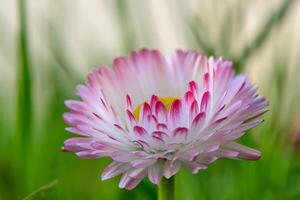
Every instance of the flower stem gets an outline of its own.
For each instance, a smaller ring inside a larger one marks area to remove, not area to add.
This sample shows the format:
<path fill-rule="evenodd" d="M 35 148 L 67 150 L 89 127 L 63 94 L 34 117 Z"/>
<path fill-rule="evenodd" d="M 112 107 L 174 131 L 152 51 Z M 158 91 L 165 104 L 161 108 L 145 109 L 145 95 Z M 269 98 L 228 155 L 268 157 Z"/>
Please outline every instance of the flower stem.
<path fill-rule="evenodd" d="M 163 178 L 161 181 L 160 185 L 158 187 L 158 200 L 174 200 L 175 198 L 174 187 L 175 189 L 175 180 L 174 176 L 168 179 Z"/>

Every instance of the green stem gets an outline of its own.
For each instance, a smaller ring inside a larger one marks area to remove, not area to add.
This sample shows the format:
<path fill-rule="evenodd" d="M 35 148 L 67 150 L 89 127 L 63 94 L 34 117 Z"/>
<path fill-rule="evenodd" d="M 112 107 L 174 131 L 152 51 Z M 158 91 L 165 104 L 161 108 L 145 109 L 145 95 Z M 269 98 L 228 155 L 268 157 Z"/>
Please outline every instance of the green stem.
<path fill-rule="evenodd" d="M 174 200 L 175 198 L 175 189 L 174 191 L 175 185 L 175 180 L 174 176 L 168 179 L 163 178 L 161 181 L 160 185 L 158 187 L 158 200 Z"/>
<path fill-rule="evenodd" d="M 58 180 L 55 180 L 51 182 L 46 185 L 43 186 L 39 188 L 33 192 L 23 199 L 24 200 L 32 200 L 39 199 L 43 197 L 50 191 L 58 184 Z"/>
<path fill-rule="evenodd" d="M 19 180 L 22 184 L 23 193 L 28 190 L 27 167 L 28 151 L 30 139 L 31 125 L 31 81 L 30 66 L 29 53 L 27 29 L 27 17 L 26 8 L 27 0 L 19 0 L 18 3 L 19 35 L 18 33 L 18 56 L 19 60 L 18 71 L 18 76 L 17 80 L 18 84 L 17 105 L 17 111 L 16 115 L 17 121 L 16 133 L 18 157 L 18 168 Z"/>

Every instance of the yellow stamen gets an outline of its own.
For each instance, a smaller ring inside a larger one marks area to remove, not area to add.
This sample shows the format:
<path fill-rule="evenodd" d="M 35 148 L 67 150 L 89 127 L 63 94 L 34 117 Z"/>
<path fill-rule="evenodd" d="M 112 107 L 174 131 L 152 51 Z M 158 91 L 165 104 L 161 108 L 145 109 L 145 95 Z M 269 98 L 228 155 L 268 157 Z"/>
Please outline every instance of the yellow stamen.
<path fill-rule="evenodd" d="M 180 99 L 176 97 L 162 97 L 158 99 L 165 105 L 165 106 L 167 110 L 168 111 L 169 111 L 172 104 L 176 99 Z M 138 105 L 134 111 L 134 113 L 133 113 L 136 120 L 139 120 L 140 111 L 143 104 L 139 104 L 141 105 Z"/>

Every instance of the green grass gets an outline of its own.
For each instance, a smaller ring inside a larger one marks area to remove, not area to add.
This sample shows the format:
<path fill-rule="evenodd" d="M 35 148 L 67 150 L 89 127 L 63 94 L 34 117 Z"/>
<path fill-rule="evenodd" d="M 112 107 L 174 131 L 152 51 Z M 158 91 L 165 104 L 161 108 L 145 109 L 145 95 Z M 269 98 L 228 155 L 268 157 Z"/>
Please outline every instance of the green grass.
<path fill-rule="evenodd" d="M 18 3 L 19 18 L 18 51 L 18 59 L 19 63 L 18 67 L 17 90 L 17 100 L 16 119 L 17 117 L 16 126 L 16 147 L 17 153 L 16 166 L 23 166 L 16 170 L 17 178 L 20 183 L 22 187 L 20 189 L 21 193 L 24 194 L 29 191 L 28 184 L 28 162 L 30 144 L 31 140 L 32 110 L 32 100 L 31 71 L 31 67 L 29 53 L 30 55 L 29 48 L 27 22 L 27 0 L 19 0 Z"/>
<path fill-rule="evenodd" d="M 36 51 L 32 51 L 30 37 L 31 33 L 26 0 L 18 0 L 18 34 L 16 77 L 13 89 L 16 95 L 16 102 L 10 103 L 1 90 L 0 104 L 0 199 L 22 199 L 29 195 L 28 199 L 61 199 L 65 200 L 84 199 L 98 200 L 155 199 L 157 195 L 157 187 L 145 179 L 134 191 L 127 191 L 118 189 L 119 178 L 105 181 L 100 181 L 100 175 L 105 166 L 109 163 L 111 159 L 81 160 L 73 154 L 63 153 L 60 149 L 64 140 L 72 136 L 64 130 L 65 126 L 61 115 L 66 111 L 63 100 L 75 98 L 75 85 L 84 81 L 85 76 L 74 66 L 72 61 L 73 57 L 69 53 L 62 33 L 64 22 L 63 13 L 58 14 L 53 12 L 53 16 L 46 19 L 43 25 L 44 29 L 39 33 L 47 38 L 43 44 L 49 54 L 47 58 L 41 57 L 38 63 L 33 60 L 41 55 Z M 264 94 L 270 102 L 269 111 L 265 116 L 265 122 L 260 126 L 250 131 L 239 142 L 262 150 L 263 156 L 258 162 L 251 162 L 222 159 L 214 163 L 207 169 L 193 175 L 183 168 L 176 178 L 176 199 L 193 200 L 217 200 L 264 199 L 295 200 L 300 198 L 300 166 L 299 149 L 294 148 L 291 138 L 291 123 L 298 108 L 299 96 L 298 70 L 290 76 L 286 69 L 292 58 L 282 49 L 279 56 L 274 54 L 270 73 L 262 86 L 265 90 Z M 234 30 L 232 23 L 239 20 L 229 9 L 222 26 L 217 28 L 226 34 L 220 34 L 219 47 L 207 39 L 203 27 L 213 26 L 211 24 L 195 17 L 185 19 L 188 26 L 179 28 L 190 28 L 194 38 L 186 38 L 196 48 L 209 54 L 226 56 L 233 59 L 239 71 L 245 71 L 244 66 L 257 51 L 261 52 L 265 49 L 273 29 L 282 27 L 295 1 L 291 0 L 286 0 L 271 13 L 249 46 L 245 46 L 241 54 L 234 55 L 230 45 Z M 135 39 L 139 28 L 134 25 L 143 23 L 141 16 L 140 23 L 134 23 L 131 13 L 136 9 L 126 2 L 114 1 L 114 9 L 109 10 L 121 26 L 120 41 L 120 48 L 124 55 L 132 50 L 156 41 L 148 41 L 144 43 Z M 89 58 L 90 62 L 101 64 L 109 62 L 113 56 L 107 53 L 100 43 L 101 52 L 90 50 Z M 58 180 L 59 184 L 50 184 L 54 180 Z M 151 33 L 143 38 L 152 38 Z M 240 9 L 240 14 L 247 11 Z"/>

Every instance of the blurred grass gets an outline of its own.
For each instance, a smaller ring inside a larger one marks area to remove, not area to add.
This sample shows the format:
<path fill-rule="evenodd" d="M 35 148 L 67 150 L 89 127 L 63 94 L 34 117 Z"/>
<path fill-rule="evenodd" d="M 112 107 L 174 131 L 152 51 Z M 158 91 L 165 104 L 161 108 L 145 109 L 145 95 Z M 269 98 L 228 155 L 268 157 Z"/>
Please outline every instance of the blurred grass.
<path fill-rule="evenodd" d="M 39 188 L 33 192 L 23 199 L 24 200 L 34 200 L 39 199 L 43 197 L 59 183 L 57 182 L 59 181 L 55 180 L 51 182 L 50 183 Z"/>
<path fill-rule="evenodd" d="M 234 61 L 236 71 L 241 72 L 249 59 L 252 55 L 259 51 L 259 50 L 266 42 L 276 25 L 280 25 L 289 11 L 297 1 L 295 0 L 284 0 L 278 8 L 272 13 L 270 13 L 269 17 L 265 22 L 262 27 L 252 41 L 248 42 L 248 43 L 238 55 L 234 55 L 231 51 L 230 41 L 232 40 L 233 32 L 232 34 L 234 22 L 233 18 L 238 21 L 238 26 L 243 26 L 244 20 L 243 22 L 244 17 L 240 14 L 236 17 L 234 16 L 235 12 L 234 13 L 235 9 L 239 8 L 239 2 L 227 10 L 226 14 L 222 22 L 220 29 L 219 36 L 220 40 L 219 45 L 221 48 L 212 44 L 208 38 L 211 33 L 208 32 L 207 23 L 202 19 L 197 14 L 190 19 L 192 20 L 188 20 L 188 24 L 191 30 L 193 36 L 199 48 L 209 55 L 213 55 L 217 56 L 221 55 L 225 57 Z"/>
<path fill-rule="evenodd" d="M 239 57 L 234 59 L 236 66 L 237 71 L 239 72 L 251 55 L 258 51 L 268 38 L 274 26 L 279 25 L 292 7 L 295 2 L 296 4 L 296 0 L 286 0 L 282 2 L 280 6 L 275 12 L 270 14 L 270 16 L 266 21 L 264 25 L 255 38 L 252 42 L 250 42 L 248 46 L 246 46 Z"/>
<path fill-rule="evenodd" d="M 19 39 L 18 43 L 19 55 L 18 59 L 19 63 L 18 71 L 17 102 L 17 106 L 16 115 L 17 119 L 16 126 L 16 140 L 17 158 L 15 166 L 18 166 L 17 173 L 17 178 L 21 186 L 20 191 L 23 194 L 28 192 L 28 178 L 27 174 L 28 164 L 29 151 L 31 138 L 32 109 L 31 82 L 31 72 L 30 67 L 31 67 L 29 55 L 30 54 L 29 49 L 27 23 L 27 0 L 18 0 L 19 30 Z"/>
<path fill-rule="evenodd" d="M 4 95 L 0 96 L 0 169 L 0 199 L 20 199 L 56 178 L 60 183 L 50 192 L 45 194 L 44 199 L 62 199 L 66 200 L 81 199 L 155 199 L 157 194 L 156 187 L 147 180 L 143 181 L 135 190 L 129 192 L 118 189 L 118 178 L 102 182 L 99 177 L 105 166 L 109 163 L 111 159 L 87 160 L 82 160 L 71 154 L 61 153 L 60 148 L 64 140 L 72 136 L 64 130 L 65 125 L 62 119 L 62 113 L 67 112 L 63 103 L 65 99 L 75 98 L 74 89 L 79 82 L 83 82 L 85 76 L 74 64 L 75 57 L 69 51 L 65 36 L 62 32 L 66 31 L 63 20 L 69 12 L 63 12 L 56 16 L 51 16 L 43 21 L 43 30 L 38 34 L 43 35 L 43 45 L 47 50 L 47 56 L 43 57 L 39 50 L 32 51 L 27 28 L 30 27 L 27 21 L 25 0 L 19 0 L 19 11 L 20 31 L 18 35 L 19 47 L 16 88 L 17 94 L 17 105 L 13 108 L 7 108 L 8 103 Z M 284 199 L 295 200 L 300 198 L 300 165 L 299 150 L 294 148 L 291 138 L 290 128 L 294 115 L 299 108 L 299 67 L 295 67 L 292 75 L 288 75 L 287 65 L 300 65 L 290 63 L 291 58 L 284 48 L 274 53 L 269 76 L 266 76 L 265 94 L 270 102 L 270 111 L 265 115 L 266 120 L 264 124 L 249 132 L 240 142 L 260 149 L 263 153 L 262 159 L 256 162 L 245 162 L 223 159 L 211 165 L 208 170 L 204 170 L 195 175 L 190 174 L 186 169 L 181 170 L 176 179 L 176 199 L 217 199 L 271 199 Z M 261 52 L 267 47 L 271 31 L 278 27 L 282 27 L 289 12 L 296 1 L 285 0 L 271 13 L 248 46 L 246 45 L 241 52 L 235 55 L 231 45 L 232 39 L 236 34 L 236 26 L 245 26 L 243 21 L 248 2 L 236 4 L 234 8 L 229 8 L 222 21 L 222 26 L 215 29 L 211 23 L 199 18 L 189 18 L 185 21 L 193 33 L 193 46 L 209 54 L 222 55 L 227 58 L 233 58 L 237 66 L 237 70 L 244 71 L 246 62 L 257 52 Z M 131 14 L 134 10 L 133 4 L 115 0 L 111 10 L 121 28 L 120 37 L 120 47 L 122 54 L 126 54 L 133 49 L 143 47 L 144 43 L 136 39 L 139 27 L 135 27 Z M 112 56 L 99 44 L 101 51 L 88 49 L 88 59 L 99 62 L 101 56 L 101 64 L 111 60 Z M 209 32 L 203 31 L 208 27 L 217 30 L 221 30 L 218 47 L 208 38 Z M 143 24 L 143 12 L 140 12 L 139 22 Z M 16 113 L 17 120 L 13 122 L 12 112 Z M 67 6 L 63 9 L 71 9 Z"/>
<path fill-rule="evenodd" d="M 134 49 L 135 49 L 136 43 L 137 42 L 132 24 L 132 21 L 129 20 L 131 19 L 129 15 L 130 14 L 129 10 L 130 8 L 128 4 L 129 3 L 125 1 L 115 0 L 115 4 L 116 14 L 118 18 L 120 29 L 120 37 L 123 39 L 121 40 L 123 44 L 121 44 L 122 47 L 124 52 L 128 53 L 127 54 Z"/>

